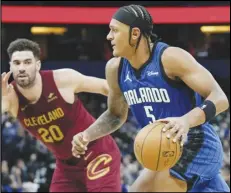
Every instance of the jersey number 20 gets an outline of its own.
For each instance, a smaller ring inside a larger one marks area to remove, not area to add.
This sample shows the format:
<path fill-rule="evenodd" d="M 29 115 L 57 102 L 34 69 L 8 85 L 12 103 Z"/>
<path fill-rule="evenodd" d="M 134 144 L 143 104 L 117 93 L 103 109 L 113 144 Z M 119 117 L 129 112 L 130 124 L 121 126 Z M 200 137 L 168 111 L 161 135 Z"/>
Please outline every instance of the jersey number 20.
<path fill-rule="evenodd" d="M 149 121 L 150 124 L 154 122 L 155 122 L 156 118 L 155 117 L 152 113 L 153 110 L 152 106 L 144 106 L 144 109 L 147 117 L 151 119 L 151 121 Z"/>
<path fill-rule="evenodd" d="M 61 141 L 64 137 L 64 136 L 59 126 L 55 125 L 51 125 L 48 129 L 42 128 L 38 129 L 38 133 L 39 133 L 42 139 L 45 143 L 53 143 Z"/>

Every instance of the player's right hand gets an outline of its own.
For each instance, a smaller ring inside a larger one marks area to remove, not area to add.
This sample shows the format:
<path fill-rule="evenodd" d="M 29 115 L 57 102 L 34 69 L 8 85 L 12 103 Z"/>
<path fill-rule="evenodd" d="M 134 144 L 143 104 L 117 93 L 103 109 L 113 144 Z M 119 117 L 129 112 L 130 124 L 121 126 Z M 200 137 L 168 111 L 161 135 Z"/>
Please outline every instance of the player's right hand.
<path fill-rule="evenodd" d="M 86 150 L 87 150 L 87 146 L 89 142 L 85 139 L 84 140 L 83 134 L 82 132 L 77 134 L 73 137 L 72 144 L 72 155 L 78 158 L 80 158 L 81 155 L 84 155 Z"/>
<path fill-rule="evenodd" d="M 12 85 L 8 83 L 10 75 L 11 75 L 11 71 L 7 72 L 9 73 L 4 72 L 4 74 L 3 72 L 1 78 L 2 90 L 2 94 L 3 98 L 4 96 L 8 96 L 12 90 L 13 88 L 13 86 Z"/>

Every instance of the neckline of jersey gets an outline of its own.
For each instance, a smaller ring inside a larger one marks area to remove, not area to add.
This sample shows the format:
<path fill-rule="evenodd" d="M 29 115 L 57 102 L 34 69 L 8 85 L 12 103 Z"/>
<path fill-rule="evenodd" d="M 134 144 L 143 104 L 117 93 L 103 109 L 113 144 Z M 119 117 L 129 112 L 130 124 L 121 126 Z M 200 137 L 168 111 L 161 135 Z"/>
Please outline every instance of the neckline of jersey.
<path fill-rule="evenodd" d="M 130 63 L 131 68 L 133 69 L 135 73 L 140 73 L 141 75 L 142 70 L 147 66 L 149 65 L 152 60 L 154 56 L 154 52 L 157 46 L 158 42 L 155 42 L 152 48 L 151 54 L 150 55 L 147 61 L 143 63 L 139 69 L 135 69 Z"/>

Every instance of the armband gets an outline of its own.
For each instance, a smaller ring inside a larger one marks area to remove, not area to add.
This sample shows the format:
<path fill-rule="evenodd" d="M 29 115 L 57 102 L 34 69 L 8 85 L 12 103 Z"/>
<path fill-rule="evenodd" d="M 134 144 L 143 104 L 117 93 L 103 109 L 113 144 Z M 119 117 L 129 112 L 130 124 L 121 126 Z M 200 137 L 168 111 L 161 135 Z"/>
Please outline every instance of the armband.
<path fill-rule="evenodd" d="M 216 108 L 215 104 L 211 101 L 209 100 L 205 100 L 204 103 L 203 102 L 200 106 L 200 109 L 204 111 L 205 115 L 205 120 L 206 118 L 205 122 L 207 122 L 214 118 L 216 115 Z"/>

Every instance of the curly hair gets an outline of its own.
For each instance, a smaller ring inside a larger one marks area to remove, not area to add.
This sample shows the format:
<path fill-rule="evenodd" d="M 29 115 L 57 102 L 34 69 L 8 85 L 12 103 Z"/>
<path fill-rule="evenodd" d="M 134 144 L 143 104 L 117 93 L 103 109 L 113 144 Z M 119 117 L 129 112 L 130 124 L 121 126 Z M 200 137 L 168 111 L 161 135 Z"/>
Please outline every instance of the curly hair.
<path fill-rule="evenodd" d="M 21 38 L 19 39 L 14 40 L 16 41 L 11 42 L 7 49 L 7 52 L 9 56 L 10 59 L 12 55 L 12 54 L 17 51 L 31 51 L 36 59 L 39 59 L 40 57 L 41 51 L 38 43 L 35 42 L 27 39 Z"/>

